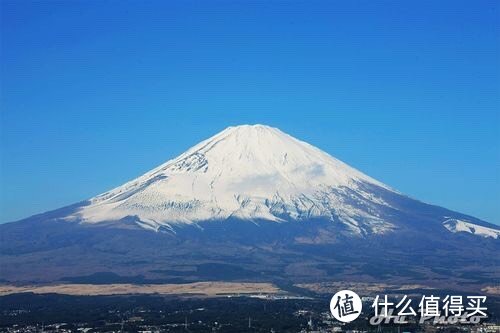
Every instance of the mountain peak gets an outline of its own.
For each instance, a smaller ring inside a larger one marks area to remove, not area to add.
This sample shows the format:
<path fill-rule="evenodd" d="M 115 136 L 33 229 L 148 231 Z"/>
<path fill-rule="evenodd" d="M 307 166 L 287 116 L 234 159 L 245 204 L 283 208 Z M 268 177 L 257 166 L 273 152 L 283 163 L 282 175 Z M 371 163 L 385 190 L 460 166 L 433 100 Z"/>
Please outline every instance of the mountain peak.
<path fill-rule="evenodd" d="M 175 223 L 189 223 L 212 220 L 222 220 L 230 218 L 276 221 L 297 220 L 316 218 L 336 220 L 348 221 L 350 226 L 360 232 L 355 218 L 366 215 L 347 198 L 347 192 L 351 191 L 370 202 L 377 202 L 376 198 L 364 192 L 363 184 L 390 190 L 387 186 L 367 176 L 308 143 L 299 140 L 273 127 L 258 124 L 229 127 L 147 173 L 125 184 L 91 199 L 89 205 L 82 208 L 78 213 L 78 217 L 89 223 L 117 220 L 133 215 L 145 226 L 154 228 Z M 368 219 L 387 226 L 374 215 Z"/>
<path fill-rule="evenodd" d="M 253 132 L 257 134 L 260 133 L 268 132 L 279 131 L 279 129 L 266 125 L 260 124 L 243 124 L 239 125 L 229 126 L 214 136 L 223 135 L 234 135 L 238 133 L 248 133 Z"/>
<path fill-rule="evenodd" d="M 276 128 L 267 125 L 259 124 L 240 124 L 242 125 L 229 126 L 225 129 L 227 130 L 231 129 L 232 130 L 275 130 Z"/>
<path fill-rule="evenodd" d="M 266 125 L 260 124 L 241 124 L 243 125 L 231 126 L 227 127 L 227 128 L 220 132 L 214 136 L 221 136 L 240 135 L 244 138 L 249 139 L 255 138 L 260 136 L 273 135 L 281 135 L 286 134 L 280 130 L 280 129 Z"/>

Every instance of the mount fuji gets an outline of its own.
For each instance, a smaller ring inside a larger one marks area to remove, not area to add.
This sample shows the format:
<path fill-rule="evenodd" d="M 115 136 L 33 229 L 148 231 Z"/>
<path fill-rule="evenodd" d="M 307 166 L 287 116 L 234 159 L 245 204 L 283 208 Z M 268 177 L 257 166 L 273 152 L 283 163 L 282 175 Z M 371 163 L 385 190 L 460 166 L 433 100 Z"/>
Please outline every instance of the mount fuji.
<path fill-rule="evenodd" d="M 368 176 L 309 144 L 289 136 L 278 129 L 262 125 L 244 125 L 228 128 L 141 176 L 109 191 L 83 202 L 0 226 L 0 279 L 11 282 L 84 281 L 106 277 L 114 281 L 143 281 L 260 280 L 303 282 L 317 282 L 334 280 L 412 282 L 433 285 L 488 287 L 498 281 L 500 273 L 498 256 L 500 232 L 499 227 L 476 218 L 415 200 Z"/>

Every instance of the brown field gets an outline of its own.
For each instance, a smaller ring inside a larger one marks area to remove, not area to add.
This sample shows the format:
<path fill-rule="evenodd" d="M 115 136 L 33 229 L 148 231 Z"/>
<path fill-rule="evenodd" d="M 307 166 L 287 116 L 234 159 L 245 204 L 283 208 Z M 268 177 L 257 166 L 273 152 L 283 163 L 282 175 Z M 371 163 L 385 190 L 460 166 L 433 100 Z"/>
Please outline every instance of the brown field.
<path fill-rule="evenodd" d="M 481 289 L 484 293 L 494 295 L 500 295 L 500 285 L 495 285 L 497 286 L 487 286 L 482 289 Z"/>
<path fill-rule="evenodd" d="M 19 293 L 28 293 L 45 294 L 52 293 L 83 296 L 86 295 L 122 295 L 145 294 L 174 295 L 186 294 L 191 295 L 215 296 L 223 294 L 247 294 L 264 293 L 273 294 L 283 292 L 279 289 L 270 283 L 243 283 L 221 282 L 196 282 L 198 283 L 176 284 L 148 284 L 144 285 L 126 284 L 108 284 L 104 285 L 84 284 L 67 284 L 45 285 L 28 285 L 24 286 L 0 285 L 0 296 Z"/>
<path fill-rule="evenodd" d="M 350 282 L 346 282 L 340 281 L 338 282 L 309 283 L 301 284 L 296 284 L 297 287 L 303 288 L 315 292 L 323 294 L 333 294 L 340 290 L 347 289 L 356 291 L 356 292 L 365 296 L 373 296 L 388 290 L 410 290 L 424 288 L 428 289 L 431 287 L 416 284 L 398 285 L 394 285 L 383 283 L 370 283 Z"/>

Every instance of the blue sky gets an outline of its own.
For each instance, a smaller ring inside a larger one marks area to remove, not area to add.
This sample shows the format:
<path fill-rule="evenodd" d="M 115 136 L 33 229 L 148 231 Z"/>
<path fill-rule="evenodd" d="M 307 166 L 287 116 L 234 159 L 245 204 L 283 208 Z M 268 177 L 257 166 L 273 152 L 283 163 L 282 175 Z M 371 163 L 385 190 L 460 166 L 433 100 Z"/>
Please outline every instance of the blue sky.
<path fill-rule="evenodd" d="M 362 171 L 415 198 L 500 223 L 500 17 L 498 1 L 82 1 L 3 1 L 1 5 L 1 157 L 0 222 L 10 221 L 86 199 L 137 176 L 232 124 L 261 123 L 275 126 L 326 151 Z"/>

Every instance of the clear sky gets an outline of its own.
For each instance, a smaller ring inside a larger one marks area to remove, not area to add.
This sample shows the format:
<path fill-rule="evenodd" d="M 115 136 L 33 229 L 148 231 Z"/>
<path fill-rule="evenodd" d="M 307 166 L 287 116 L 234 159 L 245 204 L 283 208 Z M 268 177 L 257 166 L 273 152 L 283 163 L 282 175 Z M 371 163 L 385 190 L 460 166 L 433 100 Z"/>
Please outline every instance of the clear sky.
<path fill-rule="evenodd" d="M 275 126 L 326 151 L 371 176 L 415 198 L 469 214 L 500 224 L 500 16 L 498 1 L 204 1 L 1 1 L 1 147 L 0 222 L 10 221 L 84 200 L 141 174 L 230 125 L 260 123 Z"/>

